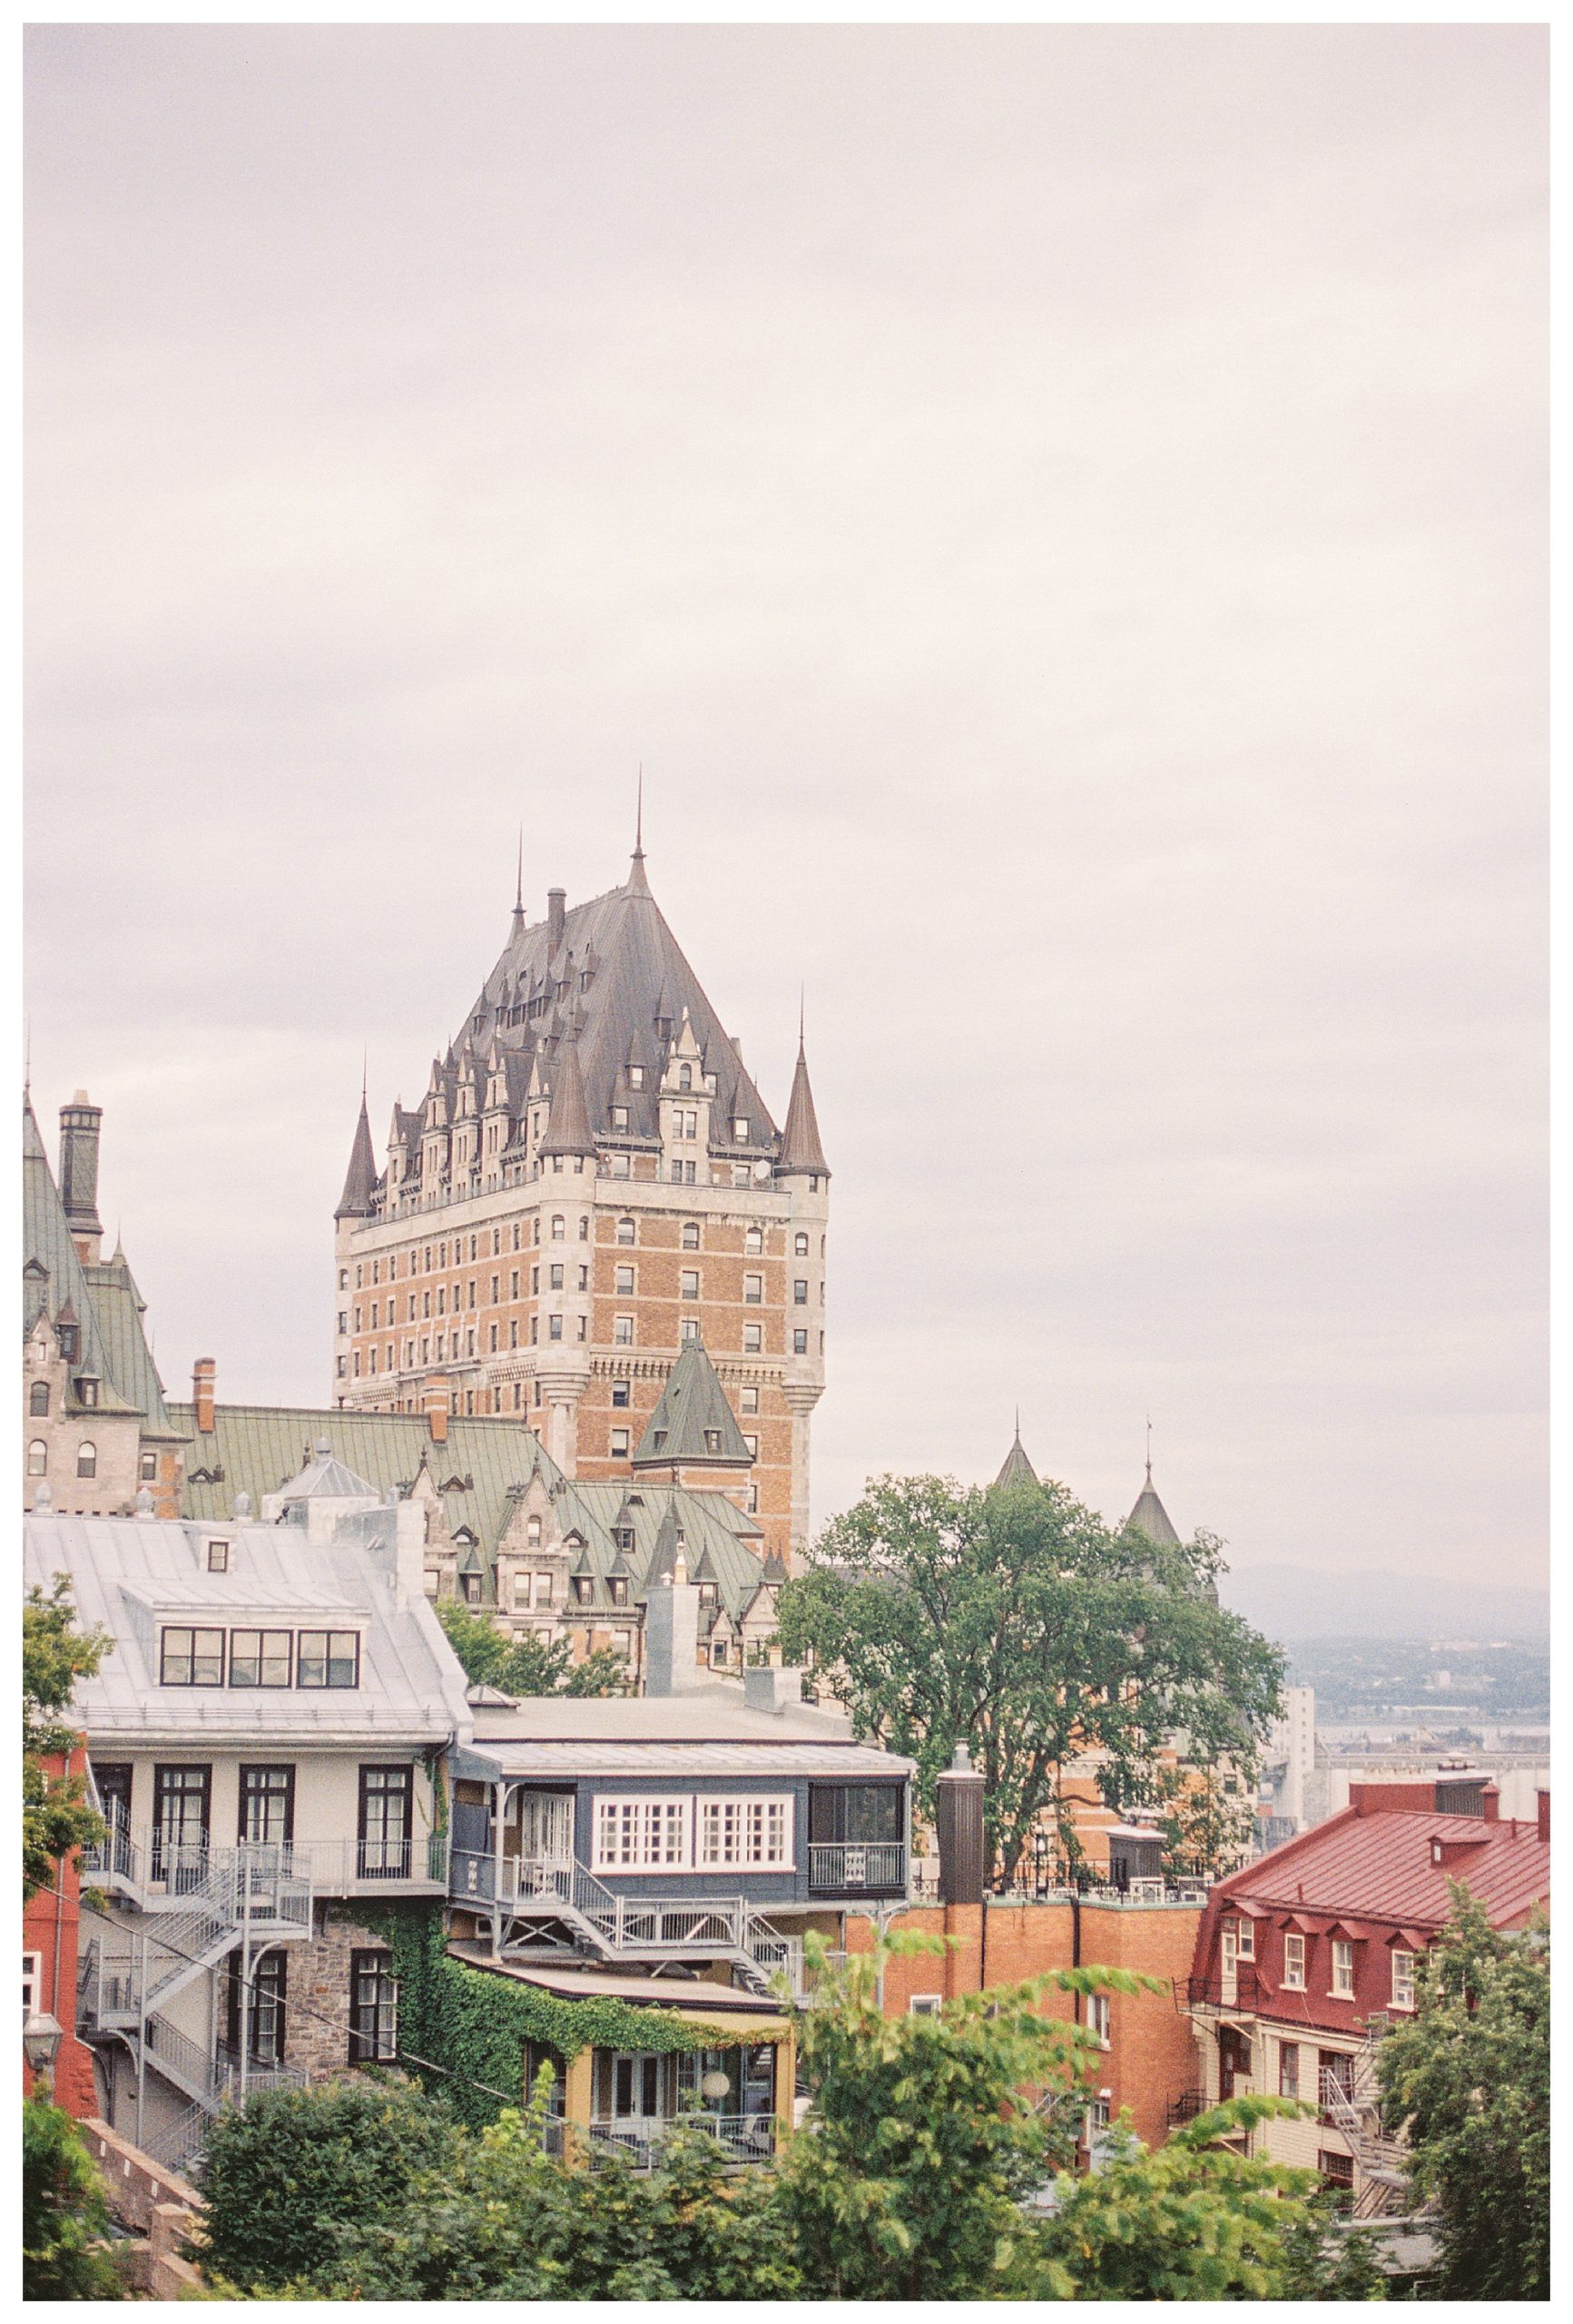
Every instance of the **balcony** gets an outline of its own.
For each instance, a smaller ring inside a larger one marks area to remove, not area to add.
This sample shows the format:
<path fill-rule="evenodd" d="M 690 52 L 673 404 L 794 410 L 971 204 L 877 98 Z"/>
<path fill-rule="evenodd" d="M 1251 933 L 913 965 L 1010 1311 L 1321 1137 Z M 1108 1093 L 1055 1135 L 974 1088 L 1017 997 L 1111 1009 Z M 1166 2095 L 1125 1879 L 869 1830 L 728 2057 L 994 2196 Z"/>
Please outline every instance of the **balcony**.
<path fill-rule="evenodd" d="M 339 1896 L 413 1889 L 445 1894 L 447 1886 L 448 1844 L 446 1835 L 430 1834 L 394 1839 L 349 1839 L 304 1843 L 248 1842 L 228 1848 L 168 1842 L 112 1827 L 102 1843 L 82 1852 L 81 1871 L 85 1883 L 102 1880 L 111 1894 L 144 1909 L 184 1905 L 221 1873 L 232 1880 L 237 1908 L 249 1917 L 264 1917 L 279 1889 L 306 1886 L 319 1895 Z"/>
<path fill-rule="evenodd" d="M 905 1896 L 907 1855 L 905 1844 L 900 1841 L 809 1843 L 809 1888 L 811 1896 L 834 1896 L 871 1894 Z"/>
<path fill-rule="evenodd" d="M 677 2130 L 687 2128 L 707 2132 L 722 2144 L 729 2162 L 738 2164 L 755 2164 L 771 2162 L 775 2153 L 777 2122 L 773 2113 L 723 2115 L 699 2110 L 666 2118 L 600 2118 L 588 2124 L 587 2140 L 591 2162 L 614 2152 L 622 2153 L 638 2169 L 649 2169 L 658 2161 L 660 2146 Z"/>
<path fill-rule="evenodd" d="M 1184 2014 L 1213 2019 L 1228 2019 L 1254 2015 L 1260 2005 L 1260 1990 L 1254 1965 L 1241 1963 L 1233 1972 L 1226 1973 L 1215 1966 L 1205 1977 L 1175 1981 L 1175 2006 Z"/>

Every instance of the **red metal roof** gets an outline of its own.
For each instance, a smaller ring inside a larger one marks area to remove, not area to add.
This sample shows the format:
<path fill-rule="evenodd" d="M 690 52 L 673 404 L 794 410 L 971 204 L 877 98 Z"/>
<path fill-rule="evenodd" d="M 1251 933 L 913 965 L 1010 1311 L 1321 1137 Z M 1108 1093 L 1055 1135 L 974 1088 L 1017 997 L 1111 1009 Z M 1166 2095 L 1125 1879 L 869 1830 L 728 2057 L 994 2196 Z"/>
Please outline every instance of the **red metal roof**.
<path fill-rule="evenodd" d="M 1397 1810 L 1358 1814 L 1352 1808 L 1280 1846 L 1216 1886 L 1214 1898 L 1245 1898 L 1273 1908 L 1348 1915 L 1436 1927 L 1448 1917 L 1450 1879 L 1465 1884 L 1496 1926 L 1512 1926 L 1549 1896 L 1549 1843 L 1539 1839 L 1535 1823 Z M 1432 1838 L 1477 1843 L 1442 1866 L 1431 1862 Z"/>

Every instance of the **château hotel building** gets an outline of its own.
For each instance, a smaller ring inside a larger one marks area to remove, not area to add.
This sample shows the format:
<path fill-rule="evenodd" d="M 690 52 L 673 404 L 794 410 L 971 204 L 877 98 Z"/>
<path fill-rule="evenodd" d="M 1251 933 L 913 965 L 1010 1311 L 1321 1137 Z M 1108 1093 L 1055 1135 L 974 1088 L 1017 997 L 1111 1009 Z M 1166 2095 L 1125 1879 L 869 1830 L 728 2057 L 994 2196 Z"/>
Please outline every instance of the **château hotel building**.
<path fill-rule="evenodd" d="M 520 1416 L 568 1478 L 646 1482 L 717 1490 L 756 1516 L 766 1551 L 785 1559 L 808 1537 L 809 1424 L 824 1384 L 828 1168 L 821 1144 L 801 1040 L 783 1128 L 780 1129 L 664 919 L 637 843 L 625 883 L 571 909 L 561 889 L 550 891 L 546 919 L 528 924 L 520 893 L 507 941 L 460 1031 L 434 1065 L 419 1108 L 394 1107 L 384 1166 L 379 1173 L 364 1098 L 335 1228 L 334 1403 L 359 1411 Z M 683 1446 L 680 1474 L 655 1407 L 681 1348 L 700 1342 L 737 1422 Z"/>

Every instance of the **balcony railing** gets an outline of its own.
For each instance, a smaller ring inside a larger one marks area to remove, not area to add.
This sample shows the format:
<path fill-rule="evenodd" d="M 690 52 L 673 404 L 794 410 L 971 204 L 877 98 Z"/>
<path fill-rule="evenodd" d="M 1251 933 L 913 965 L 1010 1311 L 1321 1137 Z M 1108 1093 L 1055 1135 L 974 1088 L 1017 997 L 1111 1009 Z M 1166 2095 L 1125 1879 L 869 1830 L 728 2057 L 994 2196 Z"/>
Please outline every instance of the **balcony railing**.
<path fill-rule="evenodd" d="M 622 2152 L 640 2169 L 650 2169 L 657 2159 L 661 2146 L 677 2130 L 686 2128 L 707 2132 L 722 2144 L 731 2162 L 760 2163 L 771 2161 L 775 2152 L 777 2123 L 773 2113 L 720 2115 L 703 2110 L 667 2118 L 604 2118 L 592 2121 L 587 2129 L 592 2164 L 597 2153 Z"/>
<path fill-rule="evenodd" d="M 809 1883 L 811 1893 L 841 1895 L 868 1891 L 905 1891 L 907 1849 L 902 1842 L 834 1843 L 809 1843 Z"/>
<path fill-rule="evenodd" d="M 1176 2006 L 1183 2012 L 1207 2016 L 1226 2016 L 1253 2013 L 1259 2005 L 1260 1990 L 1254 1965 L 1241 1963 L 1233 1972 L 1226 1973 L 1215 1965 L 1204 1977 L 1175 1981 Z"/>
<path fill-rule="evenodd" d="M 236 1901 L 248 1900 L 252 1916 L 263 1912 L 280 1886 L 308 1882 L 318 1894 L 344 1894 L 363 1884 L 421 1883 L 447 1886 L 448 1844 L 446 1835 L 426 1834 L 390 1839 L 349 1839 L 304 1843 L 248 1841 L 230 1848 L 164 1841 L 157 1835 L 135 1838 L 116 1827 L 98 1846 L 83 1851 L 82 1872 L 85 1880 L 100 1879 L 143 1905 L 182 1903 L 208 1886 L 221 1868 L 234 1877 Z"/>

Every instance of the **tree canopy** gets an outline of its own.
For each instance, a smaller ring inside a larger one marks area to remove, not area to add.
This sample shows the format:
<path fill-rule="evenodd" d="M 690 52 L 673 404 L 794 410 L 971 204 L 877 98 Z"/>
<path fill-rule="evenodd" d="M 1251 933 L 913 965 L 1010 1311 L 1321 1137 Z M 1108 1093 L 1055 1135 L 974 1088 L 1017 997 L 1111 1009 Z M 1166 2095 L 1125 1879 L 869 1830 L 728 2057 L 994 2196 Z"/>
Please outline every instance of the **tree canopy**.
<path fill-rule="evenodd" d="M 72 1849 L 94 1843 L 103 1836 L 102 1819 L 86 1805 L 82 1777 L 50 1772 L 44 1762 L 68 1755 L 77 1740 L 77 1730 L 61 1716 L 69 1707 L 76 1679 L 93 1674 L 112 1643 L 105 1634 L 83 1632 L 74 1627 L 69 1581 L 58 1575 L 48 1596 L 34 1585 L 25 1600 L 23 1613 L 23 1880 L 25 1899 L 54 1882 L 56 1862 Z"/>
<path fill-rule="evenodd" d="M 1548 1931 L 1542 1926 L 1507 1935 L 1495 1930 L 1465 1886 L 1452 1885 L 1450 1918 L 1416 1974 L 1416 2014 L 1390 2032 L 1377 2053 L 1389 2126 L 1407 2129 L 1412 2192 L 1438 2207 L 1440 2259 L 1433 2280 L 1437 2296 L 1466 2301 L 1549 2299 L 1550 1953 Z"/>
<path fill-rule="evenodd" d="M 457 1600 L 444 1600 L 437 1607 L 438 1620 L 469 1679 L 521 1698 L 558 1693 L 579 1698 L 604 1698 L 623 1692 L 628 1685 L 628 1668 L 623 1657 L 610 1649 L 600 1648 L 575 1665 L 566 1640 L 545 1640 L 533 1633 L 516 1640 L 506 1635 L 486 1613 L 475 1611 Z"/>
<path fill-rule="evenodd" d="M 997 1876 L 1008 1882 L 1039 1816 L 1052 1814 L 1067 1859 L 1080 1856 L 1065 1778 L 1073 1763 L 1096 1766 L 1104 1799 L 1122 1807 L 1145 1802 L 1164 1807 L 1175 1860 L 1186 1870 L 1212 1869 L 1248 1827 L 1259 1738 L 1280 1703 L 1284 1663 L 1278 1649 L 1212 1600 L 1222 1545 L 1203 1532 L 1183 1546 L 1157 1545 L 1143 1531 L 1111 1528 L 1055 1482 L 963 1489 L 949 1478 L 885 1476 L 826 1529 L 779 1596 L 782 1648 L 792 1659 L 812 1655 L 830 1689 L 850 1708 L 857 1730 L 917 1759 L 920 1804 L 932 1814 L 935 1781 L 964 1741 L 986 1778 L 986 1827 Z M 1164 1748 L 1178 1736 L 1188 1765 L 1177 1774 Z"/>

